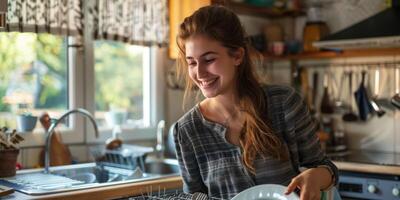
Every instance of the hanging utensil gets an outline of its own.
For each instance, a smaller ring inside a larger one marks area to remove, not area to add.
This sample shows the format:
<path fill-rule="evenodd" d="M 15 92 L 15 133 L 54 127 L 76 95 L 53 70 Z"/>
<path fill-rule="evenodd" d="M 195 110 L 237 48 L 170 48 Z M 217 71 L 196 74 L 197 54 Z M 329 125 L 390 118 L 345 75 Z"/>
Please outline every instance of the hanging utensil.
<path fill-rule="evenodd" d="M 395 94 L 391 99 L 391 103 L 396 107 L 399 109 L 400 109 L 400 67 L 396 67 L 395 70 Z"/>
<path fill-rule="evenodd" d="M 328 114 L 332 114 L 334 111 L 334 109 L 332 105 L 331 99 L 329 95 L 329 75 L 327 71 L 324 75 L 324 79 L 323 84 L 324 89 L 320 107 L 321 113 Z"/>
<path fill-rule="evenodd" d="M 313 86 L 312 91 L 312 102 L 310 108 L 311 114 L 314 115 L 316 114 L 317 110 L 316 106 L 318 90 L 318 86 L 319 76 L 318 72 L 314 72 L 313 75 L 312 83 L 313 82 L 312 88 Z"/>
<path fill-rule="evenodd" d="M 349 85 L 349 108 L 348 112 L 343 115 L 342 117 L 343 121 L 352 122 L 356 121 L 358 120 L 358 116 L 353 112 L 353 107 L 352 98 L 353 94 L 352 89 L 352 71 L 351 71 L 346 75 L 348 75 Z"/>
<path fill-rule="evenodd" d="M 348 111 L 348 107 L 345 103 L 342 98 L 343 94 L 343 87 L 345 84 L 346 74 L 344 73 L 342 73 L 340 77 L 340 80 L 336 95 L 334 102 L 334 108 L 335 112 L 340 113 L 344 113 L 347 109 Z M 336 80 L 334 76 L 332 76 L 334 82 L 337 86 L 337 84 Z"/>
<path fill-rule="evenodd" d="M 336 80 L 335 76 L 332 75 L 332 79 L 334 84 L 336 88 L 335 96 L 334 99 L 334 103 L 335 107 L 341 107 L 343 104 L 343 102 L 341 98 L 342 96 L 343 85 L 344 83 L 345 77 L 342 72 L 341 76 L 340 74 L 340 79 L 339 86 Z"/>
<path fill-rule="evenodd" d="M 357 105 L 358 106 L 359 116 L 361 120 L 366 121 L 369 113 L 371 113 L 373 110 L 372 105 L 371 105 L 365 85 L 365 78 L 367 73 L 366 71 L 362 71 L 362 79 L 360 84 L 359 87 L 355 93 L 354 93 Z"/>
<path fill-rule="evenodd" d="M 307 103 L 308 106 L 311 110 L 312 101 L 312 97 L 310 91 L 310 86 L 308 76 L 308 72 L 307 68 L 303 67 L 301 67 L 300 69 L 299 67 L 300 79 L 301 85 L 301 89 L 303 93 Z"/>
<path fill-rule="evenodd" d="M 379 117 L 383 116 L 386 113 L 380 106 L 377 102 L 378 97 L 379 95 L 380 77 L 380 72 L 378 68 L 377 68 L 375 72 L 374 89 L 374 95 L 371 99 L 370 97 L 370 104 L 371 104 L 373 109 L 378 116 Z"/>

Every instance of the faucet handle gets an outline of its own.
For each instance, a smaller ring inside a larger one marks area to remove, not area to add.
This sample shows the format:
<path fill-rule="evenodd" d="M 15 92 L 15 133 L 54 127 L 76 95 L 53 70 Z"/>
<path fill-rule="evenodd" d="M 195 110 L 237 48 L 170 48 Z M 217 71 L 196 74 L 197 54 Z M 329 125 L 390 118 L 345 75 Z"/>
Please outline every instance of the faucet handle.
<path fill-rule="evenodd" d="M 158 123 L 157 128 L 156 141 L 157 139 L 156 150 L 158 152 L 162 152 L 164 149 L 164 140 L 163 136 L 164 138 L 165 121 L 166 120 L 160 120 Z"/>
<path fill-rule="evenodd" d="M 165 120 L 160 120 L 157 125 L 157 130 L 159 130 L 164 131 L 160 129 L 164 129 L 165 127 Z"/>

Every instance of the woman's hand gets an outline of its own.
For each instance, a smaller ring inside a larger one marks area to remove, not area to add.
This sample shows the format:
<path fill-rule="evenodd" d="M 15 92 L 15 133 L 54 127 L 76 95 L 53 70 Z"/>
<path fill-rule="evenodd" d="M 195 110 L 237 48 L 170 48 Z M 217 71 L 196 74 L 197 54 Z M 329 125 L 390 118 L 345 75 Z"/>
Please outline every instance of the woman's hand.
<path fill-rule="evenodd" d="M 292 192 L 297 188 L 301 189 L 300 190 L 300 200 L 320 200 L 321 196 L 321 190 L 322 190 L 328 187 L 333 180 L 332 181 L 331 175 L 328 169 L 324 168 L 320 168 L 316 167 L 318 168 L 311 168 L 304 171 L 297 176 L 293 178 L 290 184 L 288 185 L 287 190 L 285 194 L 288 194 Z"/>

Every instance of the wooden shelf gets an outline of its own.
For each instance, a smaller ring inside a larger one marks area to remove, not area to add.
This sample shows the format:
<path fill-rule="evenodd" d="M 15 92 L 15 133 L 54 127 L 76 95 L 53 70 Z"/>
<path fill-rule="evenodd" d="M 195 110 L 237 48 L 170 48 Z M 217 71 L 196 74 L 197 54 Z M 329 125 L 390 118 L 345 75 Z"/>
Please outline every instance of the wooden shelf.
<path fill-rule="evenodd" d="M 233 10 L 235 13 L 240 14 L 254 16 L 258 17 L 271 18 L 293 17 L 305 15 L 305 11 L 298 11 L 282 10 L 275 8 L 261 7 L 245 3 L 241 3 L 235 2 L 228 0 L 212 0 L 213 5 L 214 4 L 218 4 L 223 5 Z"/>
<path fill-rule="evenodd" d="M 264 57 L 268 60 L 276 61 L 293 60 L 300 60 L 323 59 L 343 58 L 350 57 L 359 57 L 382 56 L 400 56 L 400 48 L 384 48 L 380 49 L 364 49 L 346 50 L 341 52 L 327 51 L 314 52 L 302 53 L 294 55 L 277 56 L 273 56 L 269 54 L 264 53 Z"/>
<path fill-rule="evenodd" d="M 269 54 L 263 53 L 264 57 L 268 60 L 273 61 L 283 61 L 304 60 L 327 59 L 341 58 L 354 57 L 364 57 L 391 56 L 400 56 L 400 48 L 378 48 L 374 49 L 356 49 L 340 51 L 328 51 L 310 52 L 306 52 L 294 55 L 274 56 Z M 255 6 L 250 4 L 236 2 L 232 0 L 211 0 L 211 4 L 216 4 L 223 5 L 231 9 L 236 13 L 239 14 L 255 16 L 267 18 L 295 17 L 305 15 L 305 12 L 301 10 L 295 11 L 288 11 L 280 10 L 275 8 L 271 8 Z"/>

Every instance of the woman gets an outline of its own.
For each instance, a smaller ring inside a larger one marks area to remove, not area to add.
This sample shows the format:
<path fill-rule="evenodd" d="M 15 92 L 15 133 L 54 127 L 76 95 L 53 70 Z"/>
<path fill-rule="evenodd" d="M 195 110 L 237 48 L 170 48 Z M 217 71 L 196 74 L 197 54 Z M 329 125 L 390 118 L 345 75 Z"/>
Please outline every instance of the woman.
<path fill-rule="evenodd" d="M 230 199 L 240 192 L 255 185 L 269 183 L 288 185 L 287 193 L 293 192 L 296 188 L 300 189 L 300 199 L 305 200 L 320 200 L 320 191 L 327 189 L 336 184 L 338 178 L 336 166 L 326 158 L 320 148 L 319 141 L 315 134 L 316 126 L 299 94 L 289 87 L 268 85 L 264 86 L 260 85 L 255 76 L 244 31 L 238 18 L 233 12 L 221 6 L 207 6 L 200 9 L 184 20 L 180 27 L 177 39 L 180 50 L 178 72 L 186 78 L 186 88 L 185 97 L 196 88 L 200 89 L 205 98 L 179 119 L 174 128 L 174 135 L 178 160 L 184 185 L 184 191 L 189 193 L 200 192 L 206 193 L 210 197 Z M 306 169 L 300 172 L 301 167 Z"/>

